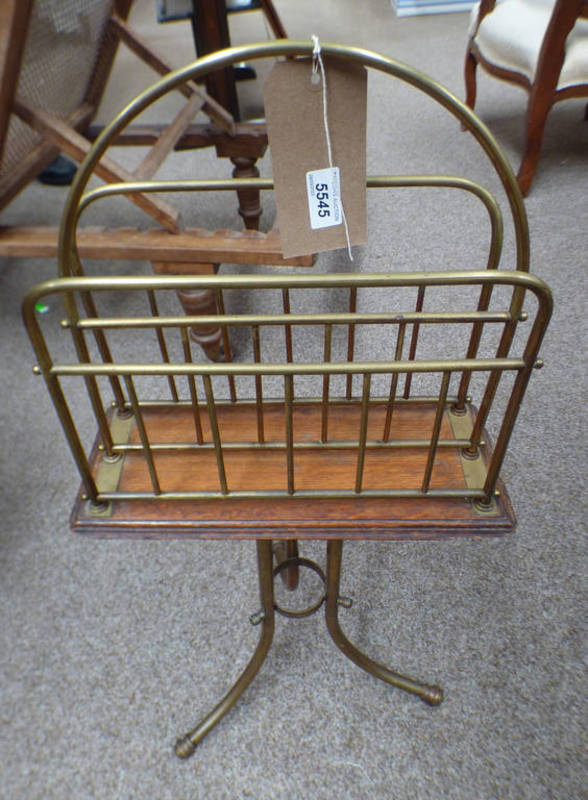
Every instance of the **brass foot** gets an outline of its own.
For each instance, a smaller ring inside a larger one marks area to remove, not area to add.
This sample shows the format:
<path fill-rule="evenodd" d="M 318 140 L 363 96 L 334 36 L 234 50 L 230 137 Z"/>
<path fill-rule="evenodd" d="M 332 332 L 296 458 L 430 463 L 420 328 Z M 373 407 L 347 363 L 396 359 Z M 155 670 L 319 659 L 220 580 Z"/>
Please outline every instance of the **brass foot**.
<path fill-rule="evenodd" d="M 195 746 L 187 735 L 185 737 L 178 739 L 174 747 L 174 752 L 178 757 L 183 759 L 187 758 L 195 752 Z"/>
<path fill-rule="evenodd" d="M 444 698 L 444 694 L 442 688 L 437 685 L 432 685 L 427 687 L 422 687 L 426 690 L 421 694 L 421 699 L 428 704 L 432 706 L 437 706 L 442 702 Z"/>

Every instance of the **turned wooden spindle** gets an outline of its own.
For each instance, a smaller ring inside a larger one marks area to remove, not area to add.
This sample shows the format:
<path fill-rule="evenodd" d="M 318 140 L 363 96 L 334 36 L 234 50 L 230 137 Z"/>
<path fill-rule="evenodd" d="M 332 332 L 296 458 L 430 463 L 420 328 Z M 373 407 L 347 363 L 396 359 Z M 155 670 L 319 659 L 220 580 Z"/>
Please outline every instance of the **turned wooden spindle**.
<path fill-rule="evenodd" d="M 242 218 L 247 229 L 258 230 L 262 210 L 260 200 L 260 192 L 256 189 L 241 189 L 237 191 L 239 203 L 239 213 Z M 230 159 L 234 166 L 232 174 L 234 178 L 255 178 L 259 177 L 259 171 L 255 165 L 257 160 L 257 157 L 241 156 L 235 156 Z"/>
<path fill-rule="evenodd" d="M 186 290 L 176 292 L 185 313 L 190 316 L 206 315 L 218 313 L 217 295 L 215 291 L 204 289 L 206 290 Z M 202 347 L 207 357 L 214 361 L 218 361 L 221 356 L 222 331 L 220 327 L 209 325 L 193 325 L 190 329 L 190 338 Z M 197 274 L 216 274 L 219 265 L 210 263 L 196 263 L 188 265 L 183 264 L 180 270 L 178 263 L 162 262 L 152 262 L 153 271 L 158 274 Z"/>

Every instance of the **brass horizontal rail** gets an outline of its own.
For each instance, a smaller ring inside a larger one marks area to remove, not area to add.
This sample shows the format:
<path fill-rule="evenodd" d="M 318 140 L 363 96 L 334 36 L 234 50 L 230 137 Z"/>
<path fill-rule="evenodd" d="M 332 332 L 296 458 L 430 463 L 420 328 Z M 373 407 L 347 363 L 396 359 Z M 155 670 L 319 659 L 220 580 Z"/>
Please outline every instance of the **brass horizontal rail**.
<path fill-rule="evenodd" d="M 33 303 L 53 292 L 96 291 L 138 290 L 235 289 L 262 289 L 364 288 L 373 287 L 459 286 L 505 285 L 529 289 L 539 297 L 550 296 L 549 289 L 542 280 L 526 272 L 511 270 L 454 270 L 448 271 L 381 273 L 310 273 L 289 275 L 277 274 L 263 275 L 257 274 L 183 275 L 67 277 L 48 280 L 33 287 L 25 299 L 25 308 L 29 295 Z"/>
<path fill-rule="evenodd" d="M 192 407 L 192 401 L 188 399 L 173 401 L 164 399 L 139 401 L 139 407 L 147 409 L 154 408 L 161 408 Z M 396 397 L 394 402 L 398 405 L 416 404 L 420 405 L 427 404 L 436 404 L 439 396 L 424 396 L 419 395 L 412 397 Z M 298 405 L 320 405 L 324 401 L 319 397 L 307 397 L 302 396 L 293 398 L 292 403 L 294 407 Z M 231 400 L 215 399 L 216 407 L 243 405 L 251 405 L 251 398 L 246 398 Z M 329 397 L 329 406 L 348 405 L 355 405 L 357 401 L 351 397 Z M 389 398 L 382 396 L 370 396 L 370 406 L 389 404 Z M 283 407 L 283 398 L 264 398 L 264 408 L 276 403 Z M 456 403 L 458 399 L 457 395 L 447 396 L 447 405 L 450 406 Z M 125 404 L 124 409 L 129 410 L 130 406 Z"/>
<path fill-rule="evenodd" d="M 523 359 L 495 358 L 497 359 L 466 359 L 460 360 L 377 362 L 279 363 L 209 363 L 203 364 L 181 363 L 141 364 L 87 363 L 50 366 L 49 374 L 53 376 L 99 376 L 124 375 L 147 376 L 191 375 L 215 376 L 240 375 L 257 376 L 365 374 L 414 373 L 457 371 L 465 370 L 474 371 L 492 371 L 521 370 L 528 366 Z"/>
<path fill-rule="evenodd" d="M 552 298 L 550 290 L 544 282 L 526 272 L 490 270 L 476 271 L 461 270 L 448 272 L 359 273 L 347 273 L 288 275 L 236 275 L 164 276 L 67 277 L 46 281 L 32 288 L 23 300 L 23 317 L 29 330 L 38 327 L 34 307 L 41 298 L 56 292 L 63 292 L 66 296 L 77 291 L 85 292 L 129 290 L 170 290 L 179 291 L 191 289 L 213 290 L 244 289 L 253 290 L 262 288 L 270 289 L 356 288 L 379 287 L 460 286 L 485 286 L 504 285 L 533 291 L 539 303 L 538 315 L 545 319 L 549 318 L 552 308 Z M 518 319 L 519 307 L 517 302 L 516 314 Z"/>
<path fill-rule="evenodd" d="M 154 493 L 150 492 L 106 492 L 97 494 L 97 503 L 115 500 L 155 500 L 159 501 L 210 500 L 274 498 L 326 499 L 365 498 L 379 498 L 383 499 L 392 498 L 456 498 L 479 499 L 484 498 L 484 491 L 480 489 L 460 488 L 462 489 L 430 489 L 425 492 L 417 489 L 407 489 L 375 490 L 363 489 L 358 493 L 353 490 L 332 490 L 328 491 L 312 490 L 297 490 L 292 493 L 286 491 L 274 490 L 265 491 L 245 490 L 229 491 L 225 493 L 218 491 L 201 492 L 179 491 Z"/>
<path fill-rule="evenodd" d="M 317 439 L 317 441 L 295 442 L 291 445 L 293 450 L 335 450 L 352 449 L 356 451 L 358 447 L 358 441 L 346 440 L 322 442 Z M 234 450 L 285 451 L 288 446 L 286 442 L 277 441 L 251 442 L 229 442 L 223 441 L 222 446 L 223 450 Z M 393 449 L 430 448 L 430 439 L 416 439 L 414 440 L 394 440 L 385 442 L 378 440 L 366 441 L 365 449 Z M 195 443 L 179 442 L 177 443 L 151 443 L 149 448 L 153 451 L 168 452 L 172 451 L 185 452 L 199 452 L 203 450 L 215 450 L 214 442 Z M 448 439 L 438 441 L 437 447 L 446 448 L 463 448 L 471 445 L 470 439 Z M 113 452 L 118 453 L 143 451 L 142 443 L 131 443 L 127 444 L 114 444 Z"/>
<path fill-rule="evenodd" d="M 478 322 L 487 323 L 506 323 L 515 321 L 513 315 L 508 312 L 475 311 L 471 312 L 424 312 L 386 313 L 328 312 L 313 314 L 225 314 L 172 317 L 145 317 L 123 318 L 104 317 L 80 319 L 75 325 L 80 329 L 121 329 L 188 328 L 195 325 L 214 325 L 235 327 L 256 325 L 273 326 L 286 325 L 337 324 L 399 324 L 406 323 L 439 324 L 470 323 Z M 64 321 L 64 328 L 70 324 Z"/>
<path fill-rule="evenodd" d="M 91 203 L 99 199 L 127 193 L 171 193 L 175 191 L 197 192 L 202 191 L 231 191 L 245 189 L 254 189 L 262 191 L 274 190 L 274 179 L 266 177 L 251 177 L 249 178 L 173 179 L 146 180 L 122 182 L 114 182 L 91 189 L 82 196 L 78 208 L 80 212 Z M 468 179 L 458 176 L 438 174 L 407 174 L 403 175 L 388 175 L 366 176 L 366 188 L 406 188 L 415 187 L 456 188 L 492 198 L 489 202 L 493 204 L 493 196 L 481 185 Z"/>
<path fill-rule="evenodd" d="M 89 205 L 101 199 L 118 195 L 142 193 L 205 192 L 250 189 L 261 191 L 271 191 L 275 189 L 273 178 L 252 177 L 250 178 L 146 180 L 111 183 L 91 189 L 81 197 L 77 211 L 78 218 Z M 484 187 L 473 181 L 459 176 L 435 174 L 409 174 L 405 175 L 388 175 L 366 176 L 366 188 L 456 188 L 476 195 L 486 206 L 494 224 L 500 225 L 500 211 L 492 194 Z"/>

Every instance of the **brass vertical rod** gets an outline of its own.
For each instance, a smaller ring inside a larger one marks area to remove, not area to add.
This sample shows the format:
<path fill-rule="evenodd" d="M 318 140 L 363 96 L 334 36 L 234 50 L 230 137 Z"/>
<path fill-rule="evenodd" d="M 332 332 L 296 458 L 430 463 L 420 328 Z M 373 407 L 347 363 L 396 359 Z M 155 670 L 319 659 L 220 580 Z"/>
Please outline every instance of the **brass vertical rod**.
<path fill-rule="evenodd" d="M 358 445 L 358 453 L 356 471 L 355 492 L 359 494 L 361 492 L 363 476 L 367 435 L 370 388 L 371 376 L 368 372 L 363 375 L 363 385 L 360 430 Z"/>
<path fill-rule="evenodd" d="M 292 334 L 291 325 L 285 324 L 284 328 L 285 330 L 286 357 L 288 363 L 292 363 L 293 361 Z M 282 301 L 284 314 L 290 314 L 291 312 L 289 292 L 289 288 L 284 288 L 282 291 Z"/>
<path fill-rule="evenodd" d="M 100 434 L 105 450 L 105 454 L 110 457 L 113 455 L 113 443 L 109 425 L 106 415 L 97 381 L 94 376 L 85 376 L 85 382 L 90 401 L 95 415 Z M 81 362 L 86 363 L 90 363 L 90 357 L 86 342 L 83 333 L 78 329 L 76 325 L 71 325 L 71 331 L 77 353 Z M 123 405 L 116 404 L 120 410 L 124 407 L 124 398 Z M 120 384 L 117 378 L 117 384 L 120 390 Z"/>
<path fill-rule="evenodd" d="M 93 334 L 102 359 L 104 363 L 112 363 L 113 359 L 105 336 L 102 330 L 98 329 Z M 118 376 L 112 374 L 109 379 L 117 408 L 122 412 L 125 407 L 125 399 L 123 394 Z M 86 292 L 81 292 L 80 296 L 88 317 L 98 318 L 98 313 L 92 295 Z"/>
<path fill-rule="evenodd" d="M 131 375 L 125 375 L 124 378 L 131 405 L 142 445 L 154 493 L 157 495 L 161 493 L 161 490 L 147 432 L 142 413 L 140 409 L 133 380 Z"/>
<path fill-rule="evenodd" d="M 232 351 L 228 326 L 222 325 L 221 327 L 225 359 L 226 363 L 232 363 Z M 231 401 L 236 403 L 237 397 L 235 379 L 233 375 L 228 375 L 228 382 Z M 221 316 L 225 317 L 225 307 L 222 289 L 218 289 L 217 296 L 218 309 Z"/>
<path fill-rule="evenodd" d="M 409 360 L 411 361 L 415 360 L 420 326 L 420 323 L 414 323 L 413 326 L 411 340 L 409 350 Z M 415 311 L 418 312 L 422 311 L 424 302 L 425 286 L 421 285 L 418 290 Z M 403 395 L 406 400 L 410 397 L 410 393 L 412 381 L 412 373 L 407 373 L 406 375 L 404 391 Z"/>
<path fill-rule="evenodd" d="M 258 573 L 259 577 L 260 596 L 262 607 L 262 632 L 256 649 L 251 659 L 232 688 L 206 717 L 191 731 L 177 741 L 174 749 L 177 756 L 181 758 L 187 758 L 194 752 L 197 745 L 207 734 L 233 707 L 259 671 L 266 657 L 271 645 L 275 628 L 273 558 L 271 540 L 257 540 Z"/>
<path fill-rule="evenodd" d="M 436 453 L 444 413 L 451 374 L 451 371 L 445 371 L 443 375 L 431 438 L 421 489 L 424 494 L 428 491 Z"/>
<path fill-rule="evenodd" d="M 74 421 L 61 386 L 57 377 L 45 373 L 43 368 L 45 380 L 52 400 L 63 428 L 70 447 L 88 499 L 96 506 L 98 490 Z"/>
<path fill-rule="evenodd" d="M 81 441 L 73 418 L 58 377 L 52 374 L 53 363 L 39 324 L 36 313 L 31 306 L 36 301 L 36 297 L 31 303 L 23 305 L 23 318 L 35 353 L 39 364 L 32 370 L 37 374 L 42 374 L 71 450 L 86 493 L 91 502 L 96 504 L 98 491 Z M 69 319 L 73 322 L 77 322 L 77 308 L 74 300 L 67 292 L 63 299 Z"/>
<path fill-rule="evenodd" d="M 391 377 L 391 382 L 389 398 L 387 406 L 386 415 L 383 433 L 383 442 L 389 442 L 391 423 L 396 395 L 399 373 L 394 373 Z"/>
<path fill-rule="evenodd" d="M 284 376 L 285 386 L 285 411 L 286 417 L 285 421 L 286 439 L 287 475 L 287 490 L 289 494 L 293 494 L 295 490 L 294 477 L 293 429 L 293 402 L 294 390 L 293 385 L 294 377 L 291 375 Z"/>
<path fill-rule="evenodd" d="M 257 374 L 255 378 L 256 408 L 257 416 L 257 421 L 258 443 L 263 445 L 265 440 L 264 431 L 263 400 L 263 387 L 262 376 Z M 252 325 L 254 359 L 256 364 L 261 363 L 261 349 L 259 325 Z"/>
<path fill-rule="evenodd" d="M 388 443 L 389 440 L 391 423 L 397 389 L 399 373 L 394 373 L 391 377 L 391 383 L 383 434 L 383 440 Z M 402 354 L 404 343 L 406 323 L 399 323 L 395 353 L 395 361 L 402 361 Z"/>
<path fill-rule="evenodd" d="M 370 658 L 353 645 L 342 631 L 338 618 L 342 553 L 342 540 L 332 540 L 327 543 L 327 583 L 325 613 L 326 622 L 329 633 L 334 642 L 344 655 L 359 667 L 375 677 L 391 685 L 418 696 L 426 703 L 433 706 L 439 705 L 443 699 L 443 692 L 440 687 L 419 682 L 391 670 Z"/>
<path fill-rule="evenodd" d="M 191 399 L 195 431 L 198 444 L 203 444 L 204 439 L 198 397 L 194 375 L 188 375 L 188 382 Z M 192 358 L 192 353 L 187 329 L 183 327 L 181 333 L 185 362 L 188 363 L 193 363 Z"/>
<path fill-rule="evenodd" d="M 323 377 L 322 398 L 321 427 L 321 442 L 325 443 L 328 439 L 328 421 L 330 376 L 324 373 Z M 326 363 L 330 362 L 331 358 L 332 332 L 332 324 L 325 324 L 324 333 L 324 342 L 323 361 Z"/>
<path fill-rule="evenodd" d="M 496 370 L 491 372 L 487 383 L 486 390 L 474 422 L 471 435 L 471 443 L 466 452 L 473 454 L 477 452 L 488 414 L 492 405 L 501 376 L 501 372 Z M 506 323 L 496 354 L 497 358 L 507 357 L 516 331 L 516 322 Z M 514 286 L 509 310 L 514 321 L 519 318 L 525 296 L 525 288 L 521 286 Z M 537 315 L 527 346 L 526 353 L 535 340 L 542 338 L 537 327 L 539 320 L 543 320 L 544 308 Z M 549 318 L 549 314 L 544 321 L 545 326 Z"/>
<path fill-rule="evenodd" d="M 348 337 L 347 360 L 349 362 L 353 362 L 354 358 L 355 344 L 355 326 L 352 322 L 348 327 Z M 351 287 L 349 294 L 349 312 L 355 314 L 357 307 L 357 287 Z M 353 375 L 349 374 L 346 379 L 346 399 L 350 400 L 352 396 Z"/>
<path fill-rule="evenodd" d="M 474 454 L 478 448 L 489 411 L 492 406 L 499 382 L 502 374 L 500 370 L 492 370 L 489 375 L 484 395 L 474 422 L 471 434 L 471 442 L 468 452 Z M 508 324 L 505 328 L 505 330 L 497 351 L 496 358 L 504 357 L 508 354 L 514 333 L 514 324 Z"/>
<path fill-rule="evenodd" d="M 166 363 L 170 363 L 169 355 L 163 331 L 160 327 L 156 327 L 156 334 L 163 362 Z M 147 291 L 147 292 L 151 313 L 153 317 L 158 317 L 160 316 L 155 294 L 155 292 L 151 289 Z M 178 402 L 179 399 L 176 385 L 174 375 L 168 375 L 168 382 L 173 402 Z"/>
<path fill-rule="evenodd" d="M 476 454 L 478 449 L 482 434 L 489 411 L 493 403 L 494 398 L 501 376 L 501 371 L 497 370 L 491 370 L 488 376 L 485 390 L 472 427 L 472 431 L 470 435 L 470 445 L 465 451 L 472 456 Z"/>
<path fill-rule="evenodd" d="M 222 445 L 218 424 L 211 378 L 210 375 L 203 375 L 202 377 L 204 384 L 206 396 L 210 426 L 214 444 L 221 491 L 224 494 L 228 494 L 228 489 L 223 456 Z"/>
<path fill-rule="evenodd" d="M 509 441 L 532 370 L 535 365 L 539 351 L 551 313 L 552 303 L 550 296 L 547 301 L 541 304 L 536 316 L 531 333 L 528 338 L 523 357 L 526 367 L 519 372 L 515 380 L 498 435 L 490 463 L 488 467 L 484 489 L 486 496 L 484 502 L 489 503 L 495 487 Z"/>
<path fill-rule="evenodd" d="M 496 483 L 512 430 L 517 417 L 521 400 L 530 376 L 530 368 L 518 373 L 506 409 L 487 471 L 484 487 L 485 497 L 482 503 L 489 504 L 495 489 Z"/>
<path fill-rule="evenodd" d="M 110 429 L 102 401 L 96 378 L 92 376 L 86 376 L 85 381 L 90 399 L 96 418 L 102 441 L 104 445 L 106 456 L 113 456 L 113 442 Z"/>
<path fill-rule="evenodd" d="M 88 390 L 100 433 L 105 449 L 106 456 L 113 456 L 113 442 L 111 433 L 99 390 L 97 381 L 95 377 L 88 376 L 85 380 Z"/>
<path fill-rule="evenodd" d="M 484 327 L 484 322 L 475 322 L 472 327 L 472 330 L 466 357 L 468 359 L 474 359 L 477 355 Z M 463 371 L 457 393 L 458 399 L 455 405 L 456 410 L 461 410 L 465 409 L 466 398 L 471 378 L 471 371 Z M 478 311 L 486 311 L 489 306 L 493 288 L 492 284 L 487 284 L 482 287 L 477 308 Z"/>

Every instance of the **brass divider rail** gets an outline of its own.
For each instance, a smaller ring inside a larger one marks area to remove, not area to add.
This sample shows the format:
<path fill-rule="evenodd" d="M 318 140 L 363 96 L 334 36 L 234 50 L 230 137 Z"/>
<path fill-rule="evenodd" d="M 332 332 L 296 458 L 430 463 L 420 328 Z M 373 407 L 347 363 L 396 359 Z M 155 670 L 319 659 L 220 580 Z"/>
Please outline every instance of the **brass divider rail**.
<path fill-rule="evenodd" d="M 271 59 L 293 56 L 312 57 L 313 44 L 307 41 L 281 40 L 282 41 L 229 48 L 199 59 L 194 63 L 169 73 L 139 95 L 102 131 L 78 171 L 67 200 L 60 234 L 59 253 L 61 275 L 80 274 L 81 269 L 75 242 L 75 233 L 80 213 L 88 200 L 82 198 L 95 167 L 106 150 L 116 142 L 118 135 L 144 111 L 161 97 L 191 81 L 201 82 L 207 74 L 244 60 Z M 320 45 L 324 56 L 355 62 L 406 84 L 423 93 L 454 116 L 459 124 L 472 135 L 490 162 L 505 191 L 515 229 L 517 270 L 527 270 L 529 266 L 529 248 L 528 225 L 521 193 L 510 165 L 489 130 L 467 106 L 439 83 L 410 66 L 364 49 L 325 42 Z M 458 177 L 434 176 L 393 176 L 397 186 L 445 185 L 472 191 L 485 203 L 493 220 L 492 225 L 496 230 L 496 213 L 489 207 L 496 204 L 485 189 Z M 133 192 L 166 191 L 161 182 L 135 182 L 123 191 L 128 194 Z M 371 185 L 378 185 L 380 179 L 376 175 Z M 230 181 L 231 189 L 237 188 L 237 181 Z"/>

